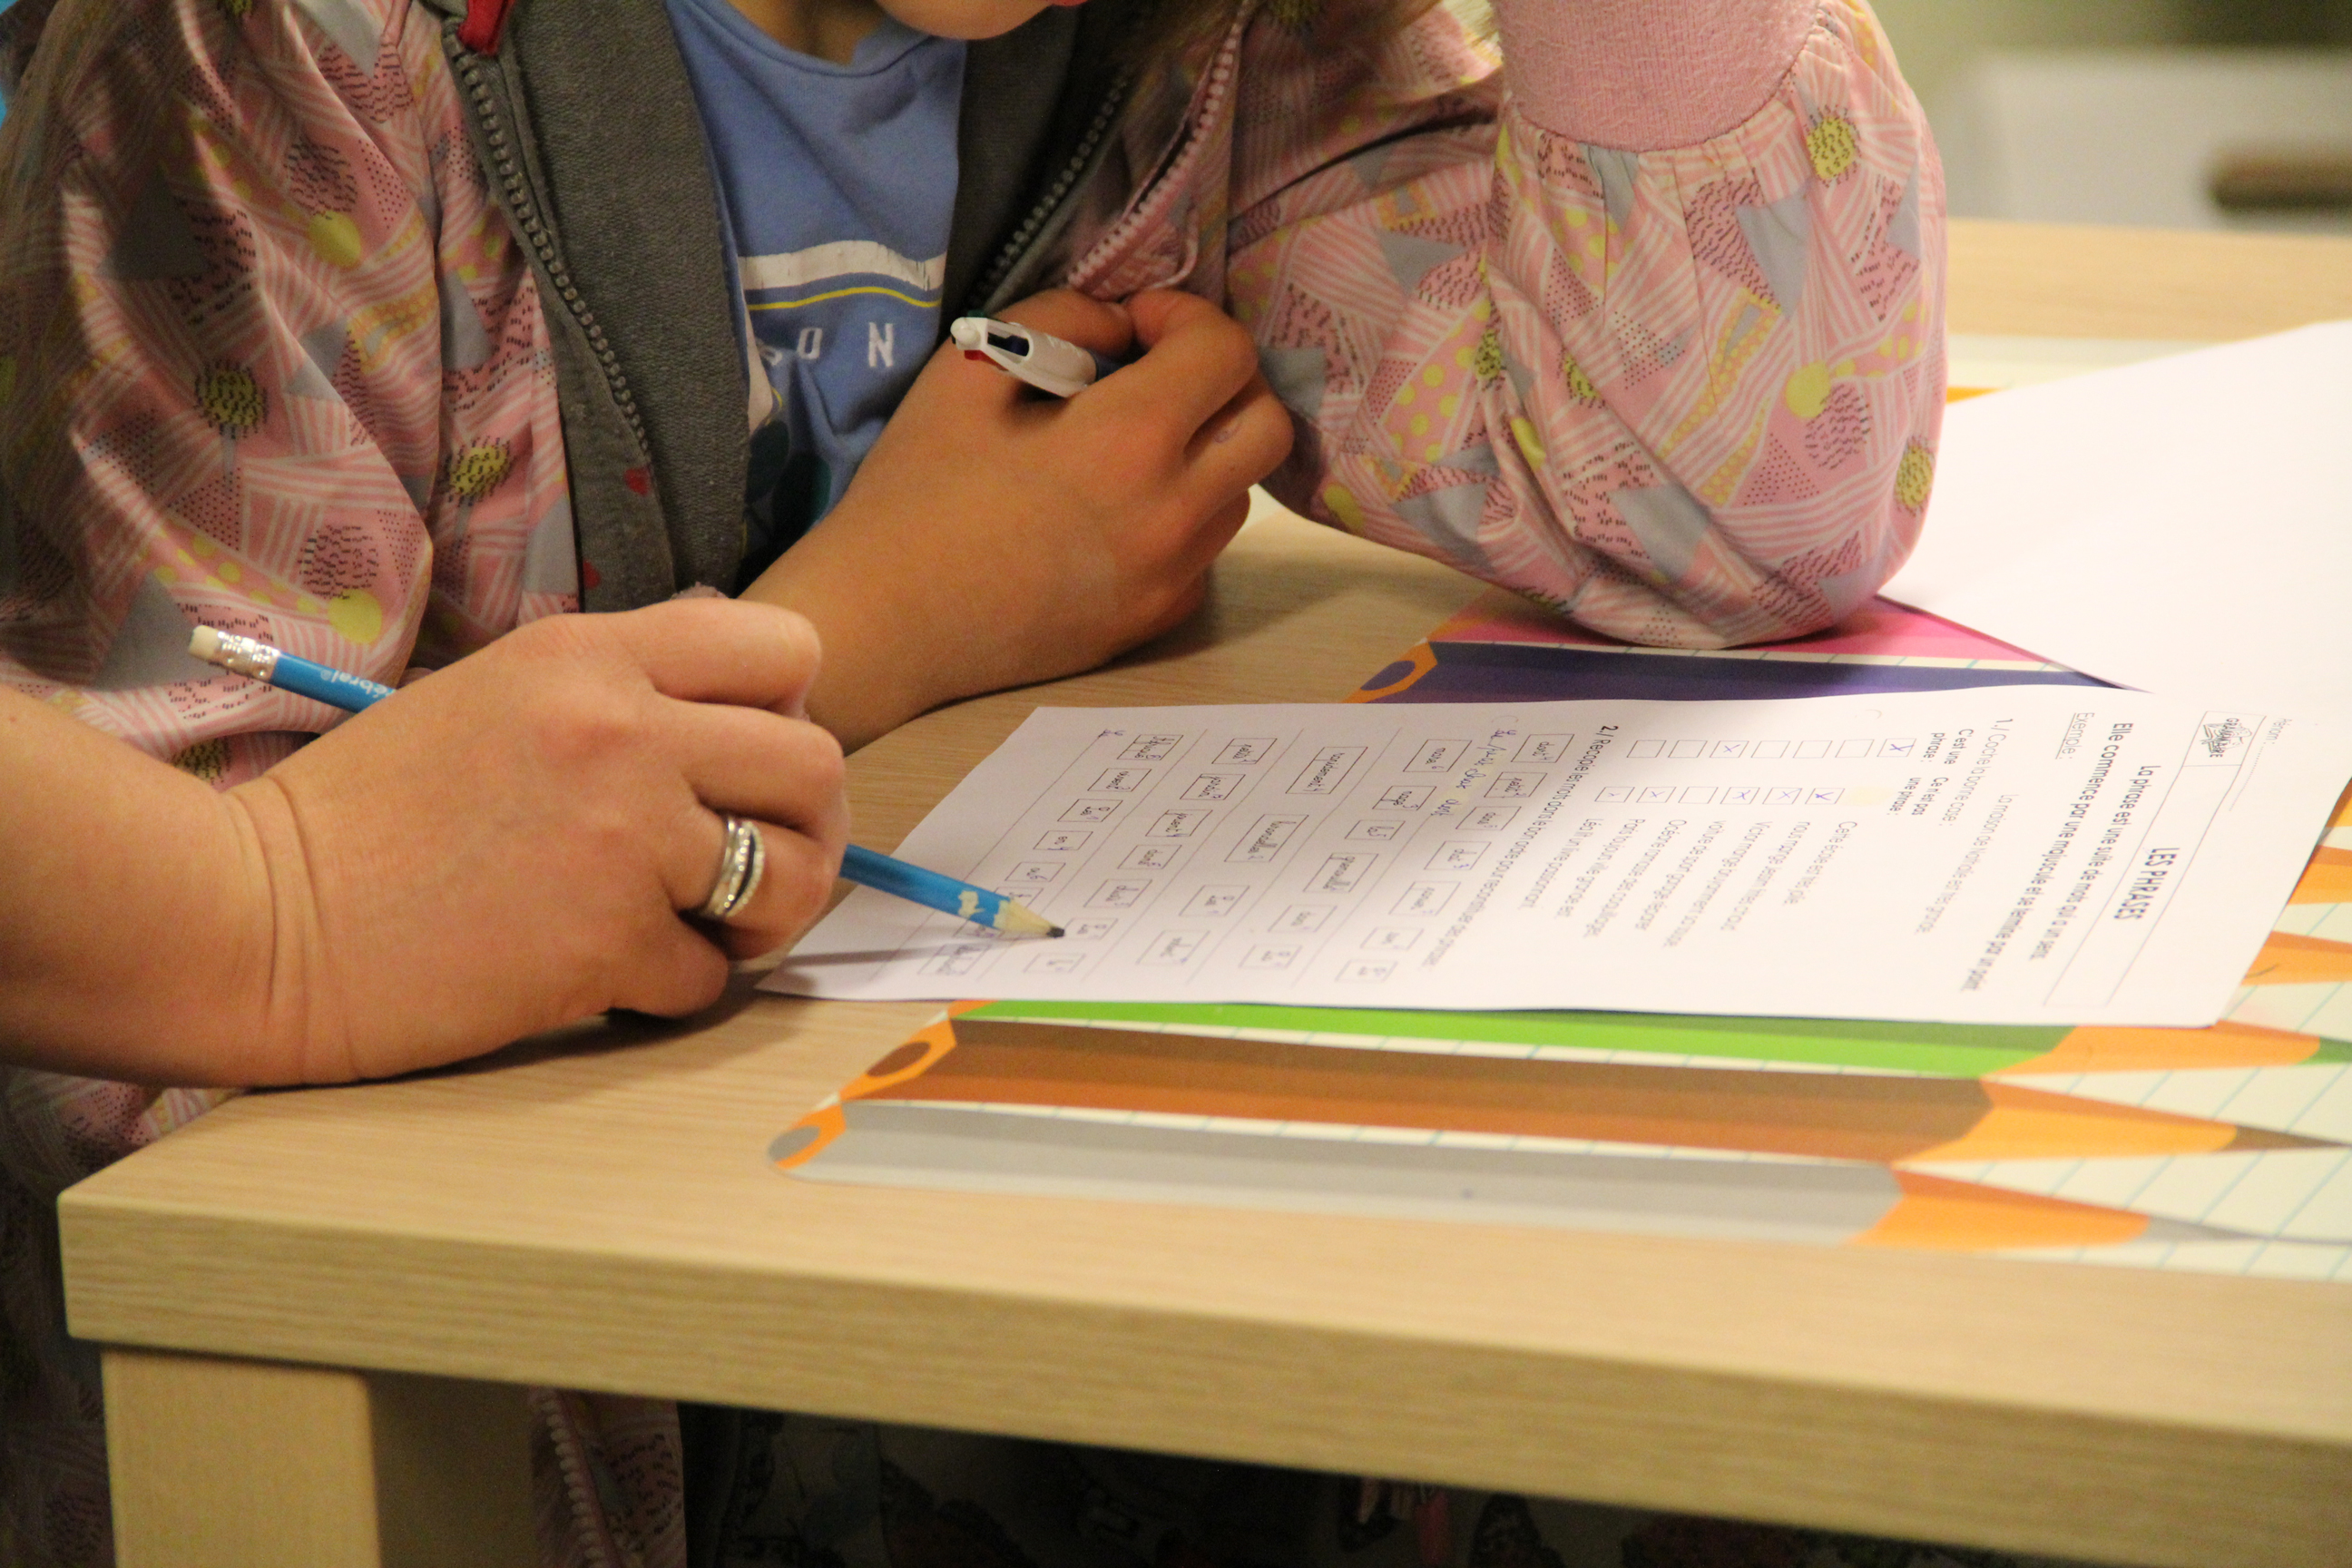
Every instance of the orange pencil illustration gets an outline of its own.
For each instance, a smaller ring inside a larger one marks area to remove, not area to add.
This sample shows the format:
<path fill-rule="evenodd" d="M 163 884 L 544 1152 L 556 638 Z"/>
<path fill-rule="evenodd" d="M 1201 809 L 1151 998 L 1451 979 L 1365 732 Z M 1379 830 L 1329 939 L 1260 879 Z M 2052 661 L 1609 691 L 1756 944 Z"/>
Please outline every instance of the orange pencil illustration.
<path fill-rule="evenodd" d="M 2290 897 L 2289 904 L 2334 903 L 2352 902 L 2352 849 L 2324 847 L 2315 851 Z"/>
<path fill-rule="evenodd" d="M 2352 943 L 2274 931 L 2269 934 L 2245 976 L 2245 984 L 2259 985 L 2339 983 L 2352 981 Z"/>
<path fill-rule="evenodd" d="M 2234 1231 L 2095 1205 L 2008 1191 L 1861 1161 L 1745 1161 L 1630 1152 L 1465 1147 L 1461 1143 L 1273 1135 L 1270 1131 L 1116 1121 L 1014 1101 L 919 1098 L 922 1086 L 964 1058 L 961 1090 L 1006 1086 L 1004 1050 L 963 1038 L 970 1021 L 939 1022 L 775 1140 L 771 1159 L 801 1179 L 1040 1195 L 1236 1204 L 1245 1206 L 1781 1241 L 1973 1251 L 2075 1248 L 2139 1241 L 2176 1243 L 2248 1239 Z"/>
<path fill-rule="evenodd" d="M 1999 1080 L 1885 1074 L 1804 1074 L 1374 1050 L 962 1017 L 925 1032 L 951 1031 L 954 1047 L 929 1055 L 924 1070 L 874 1075 L 845 1098 L 945 1105 L 1014 1105 L 1297 1123 L 1371 1126 L 1601 1142 L 1677 1146 L 1886 1163 L 2056 1157 L 2146 1156 L 2335 1147 L 2298 1135 L 2056 1094 Z"/>
<path fill-rule="evenodd" d="M 2314 1035 L 2226 1022 L 2200 1028 L 2080 1026 L 2069 1031 L 2054 1047 L 2041 1055 L 1994 1070 L 1994 1076 L 2330 1065 L 2352 1062 L 2352 1044 Z"/>

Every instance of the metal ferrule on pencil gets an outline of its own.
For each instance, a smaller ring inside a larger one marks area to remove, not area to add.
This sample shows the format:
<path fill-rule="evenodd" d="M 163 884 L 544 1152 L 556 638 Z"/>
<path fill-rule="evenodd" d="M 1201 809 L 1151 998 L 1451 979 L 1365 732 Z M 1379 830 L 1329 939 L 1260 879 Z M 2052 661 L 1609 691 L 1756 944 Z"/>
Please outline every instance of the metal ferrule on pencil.
<path fill-rule="evenodd" d="M 267 683 L 274 681 L 280 650 L 255 638 L 201 626 L 192 639 L 192 651 L 199 658 L 237 674 Z M 209 644 L 209 652 L 203 647 L 198 644 Z"/>

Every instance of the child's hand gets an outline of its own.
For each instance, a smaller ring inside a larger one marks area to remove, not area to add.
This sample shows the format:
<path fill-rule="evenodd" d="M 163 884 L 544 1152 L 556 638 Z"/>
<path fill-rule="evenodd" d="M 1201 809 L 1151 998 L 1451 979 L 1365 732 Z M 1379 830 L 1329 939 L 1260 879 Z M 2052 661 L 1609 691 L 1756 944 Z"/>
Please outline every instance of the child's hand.
<path fill-rule="evenodd" d="M 1140 358 L 1066 401 L 1045 398 L 992 367 L 943 348 L 918 379 L 835 510 L 752 586 L 748 595 L 800 609 L 820 628 L 829 657 L 809 699 L 811 714 L 852 747 L 944 700 L 1085 669 L 1182 621 L 1201 602 L 1207 568 L 1247 515 L 1247 489 L 1288 453 L 1290 417 L 1259 375 L 1254 342 L 1239 324 L 1199 298 L 1166 290 L 1139 296 L 1125 310 L 1059 290 L 1025 300 L 1003 314 L 1114 357 L 1141 345 Z"/>

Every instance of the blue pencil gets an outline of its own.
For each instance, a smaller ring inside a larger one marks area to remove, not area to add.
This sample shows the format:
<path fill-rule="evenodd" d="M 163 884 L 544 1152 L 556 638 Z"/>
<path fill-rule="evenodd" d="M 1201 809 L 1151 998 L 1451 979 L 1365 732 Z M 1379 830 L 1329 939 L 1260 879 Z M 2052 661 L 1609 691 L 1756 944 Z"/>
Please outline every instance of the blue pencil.
<path fill-rule="evenodd" d="M 1064 934 L 1061 929 L 1009 896 L 968 883 L 852 844 L 845 850 L 840 874 L 847 880 L 1011 934 L 1058 937 Z"/>
<path fill-rule="evenodd" d="M 854 845 L 847 847 L 840 873 L 844 879 L 1012 935 L 1061 937 L 1063 930 L 1006 895 L 961 881 Z M 394 693 L 393 688 L 289 654 L 257 639 L 198 626 L 190 637 L 190 653 L 204 661 L 347 711 L 357 712 Z"/>

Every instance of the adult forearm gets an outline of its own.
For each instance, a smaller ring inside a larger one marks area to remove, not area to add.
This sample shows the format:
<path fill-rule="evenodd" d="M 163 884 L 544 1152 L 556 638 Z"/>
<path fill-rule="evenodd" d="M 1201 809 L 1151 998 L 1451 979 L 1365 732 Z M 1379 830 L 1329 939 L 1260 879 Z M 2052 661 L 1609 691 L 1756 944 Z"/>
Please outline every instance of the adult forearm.
<path fill-rule="evenodd" d="M 0 1058 L 15 1062 L 150 1083 L 265 1082 L 274 1076 L 262 1036 L 272 958 L 266 882 L 257 837 L 238 806 L 195 780 L 12 689 L 0 689 Z"/>
<path fill-rule="evenodd" d="M 440 1065 L 614 1007 L 680 1016 L 709 1005 L 726 986 L 729 956 L 753 957 L 795 937 L 823 909 L 847 832 L 837 745 L 794 714 L 818 658 L 817 640 L 799 619 L 717 599 L 608 616 L 544 617 L 396 694 L 225 795 L 20 694 L 0 688 L 0 1058 L 148 1082 L 258 1085 L 374 1079 Z M 751 825 L 764 847 L 765 876 L 722 927 L 680 918 L 704 905 L 732 837 L 728 817 Z"/>

